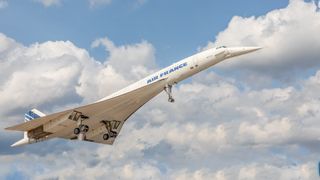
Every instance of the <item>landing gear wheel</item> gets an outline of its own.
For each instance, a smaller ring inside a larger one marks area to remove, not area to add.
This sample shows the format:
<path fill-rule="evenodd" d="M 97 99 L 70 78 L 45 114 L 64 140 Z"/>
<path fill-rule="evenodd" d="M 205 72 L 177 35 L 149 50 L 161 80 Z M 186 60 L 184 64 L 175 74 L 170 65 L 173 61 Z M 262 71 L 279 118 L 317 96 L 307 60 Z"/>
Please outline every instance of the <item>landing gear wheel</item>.
<path fill-rule="evenodd" d="M 176 101 L 172 98 L 170 98 L 169 97 L 168 102 L 173 103 Z"/>
<path fill-rule="evenodd" d="M 83 121 L 89 119 L 89 117 L 83 114 L 82 113 L 82 112 L 77 111 L 73 110 L 75 111 L 71 112 L 68 118 L 69 119 L 75 121 L 77 126 L 74 130 L 74 134 L 76 135 L 78 140 L 86 140 L 86 134 L 89 130 L 89 126 L 84 124 L 83 125 Z"/>
<path fill-rule="evenodd" d="M 112 138 L 116 138 L 117 136 L 117 132 L 113 131 L 110 131 L 110 137 Z"/>
<path fill-rule="evenodd" d="M 80 134 L 80 129 L 79 128 L 75 128 L 74 131 L 75 136 L 76 135 Z"/>
<path fill-rule="evenodd" d="M 108 140 L 109 139 L 109 135 L 108 134 L 104 134 L 103 137 L 104 140 Z"/>
<path fill-rule="evenodd" d="M 80 125 L 79 128 L 81 132 L 88 132 L 89 130 L 89 126 L 85 125 Z"/>

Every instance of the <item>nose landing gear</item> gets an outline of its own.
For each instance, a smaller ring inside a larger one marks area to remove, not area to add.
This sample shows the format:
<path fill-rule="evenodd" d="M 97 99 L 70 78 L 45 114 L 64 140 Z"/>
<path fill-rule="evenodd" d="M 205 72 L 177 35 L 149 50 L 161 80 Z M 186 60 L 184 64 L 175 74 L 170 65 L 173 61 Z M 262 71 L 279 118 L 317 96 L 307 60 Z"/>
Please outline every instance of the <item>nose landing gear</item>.
<path fill-rule="evenodd" d="M 168 96 L 168 102 L 172 103 L 176 102 L 175 101 L 172 95 L 172 85 L 167 84 L 164 88 L 164 89 Z"/>

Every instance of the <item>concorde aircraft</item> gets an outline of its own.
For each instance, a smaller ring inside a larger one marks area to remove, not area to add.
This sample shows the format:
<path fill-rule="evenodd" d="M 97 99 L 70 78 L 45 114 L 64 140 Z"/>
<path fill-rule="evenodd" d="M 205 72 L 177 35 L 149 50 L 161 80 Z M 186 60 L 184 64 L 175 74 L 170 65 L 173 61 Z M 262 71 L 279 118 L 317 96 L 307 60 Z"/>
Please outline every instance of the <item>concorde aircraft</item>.
<path fill-rule="evenodd" d="M 123 125 L 130 116 L 151 99 L 163 91 L 168 95 L 168 101 L 173 103 L 174 99 L 172 93 L 172 86 L 185 79 L 218 63 L 229 58 L 245 54 L 261 49 L 260 47 L 232 47 L 220 46 L 222 47 L 212 48 L 188 57 L 169 66 L 161 70 L 106 97 L 94 103 L 47 115 L 36 109 L 31 110 L 25 114 L 25 122 L 5 129 L 8 130 L 20 131 L 24 132 L 24 138 L 11 145 L 11 147 L 34 143 L 54 138 L 61 138 L 73 140 L 79 140 L 112 145 L 119 133 Z"/>

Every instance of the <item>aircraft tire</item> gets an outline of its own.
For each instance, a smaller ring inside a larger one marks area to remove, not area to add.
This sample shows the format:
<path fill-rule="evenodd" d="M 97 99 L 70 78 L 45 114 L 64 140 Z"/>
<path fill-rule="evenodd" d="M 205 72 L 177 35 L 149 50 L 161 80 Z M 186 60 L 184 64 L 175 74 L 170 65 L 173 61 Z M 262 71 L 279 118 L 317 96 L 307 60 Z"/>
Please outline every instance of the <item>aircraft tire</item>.
<path fill-rule="evenodd" d="M 104 134 L 103 137 L 104 140 L 108 140 L 109 139 L 109 135 L 108 134 Z"/>
<path fill-rule="evenodd" d="M 74 130 L 74 134 L 78 135 L 79 133 L 80 135 L 80 129 L 79 128 L 75 128 Z"/>
<path fill-rule="evenodd" d="M 85 125 L 81 125 L 79 128 L 81 132 L 88 132 L 89 130 L 89 126 Z"/>

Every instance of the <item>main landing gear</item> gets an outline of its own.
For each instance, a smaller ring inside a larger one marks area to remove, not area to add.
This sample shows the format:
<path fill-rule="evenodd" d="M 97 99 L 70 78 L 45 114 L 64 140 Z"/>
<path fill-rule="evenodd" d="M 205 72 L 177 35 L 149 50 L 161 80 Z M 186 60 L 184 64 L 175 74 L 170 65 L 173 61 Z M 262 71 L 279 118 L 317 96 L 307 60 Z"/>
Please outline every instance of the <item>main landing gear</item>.
<path fill-rule="evenodd" d="M 88 119 L 89 117 L 84 115 L 80 115 L 80 118 L 78 118 L 77 123 L 78 127 L 74 129 L 74 134 L 77 135 L 78 139 L 79 140 L 83 140 L 85 139 L 85 135 L 89 130 L 89 126 L 87 125 L 82 124 L 84 120 Z"/>
<path fill-rule="evenodd" d="M 101 121 L 101 124 L 102 122 L 105 126 L 107 131 L 104 135 L 103 133 L 103 140 L 107 141 L 109 138 L 115 138 L 118 134 L 117 132 L 112 130 L 112 125 L 110 121 Z"/>
<path fill-rule="evenodd" d="M 173 103 L 174 103 L 175 100 L 174 99 L 172 95 L 172 85 L 167 84 L 164 88 L 164 89 L 168 96 L 168 102 Z"/>

